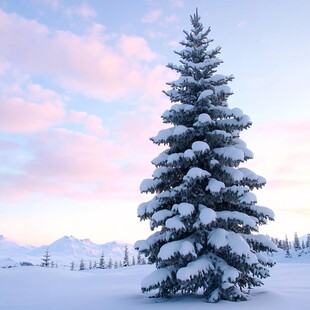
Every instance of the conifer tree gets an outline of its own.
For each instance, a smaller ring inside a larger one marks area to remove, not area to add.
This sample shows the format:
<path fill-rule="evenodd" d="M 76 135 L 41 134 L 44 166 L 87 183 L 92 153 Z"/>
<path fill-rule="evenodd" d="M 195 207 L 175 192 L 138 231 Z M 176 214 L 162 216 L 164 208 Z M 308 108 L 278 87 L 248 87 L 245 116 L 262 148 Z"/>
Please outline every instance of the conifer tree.
<path fill-rule="evenodd" d="M 108 262 L 107 268 L 110 269 L 112 268 L 113 264 L 111 257 Z"/>
<path fill-rule="evenodd" d="M 142 253 L 138 252 L 137 257 L 137 265 L 141 265 L 141 254 Z"/>
<path fill-rule="evenodd" d="M 105 269 L 106 268 L 105 264 L 104 253 L 102 252 L 99 263 L 99 268 L 101 269 Z"/>
<path fill-rule="evenodd" d="M 44 267 L 49 267 L 51 259 L 51 257 L 49 253 L 49 250 L 47 249 L 42 259 L 40 260 L 42 260 L 42 264 L 40 264 Z"/>
<path fill-rule="evenodd" d="M 309 247 L 310 249 L 310 234 L 308 234 L 307 237 L 306 243 L 306 247 Z"/>
<path fill-rule="evenodd" d="M 85 270 L 85 263 L 83 259 L 81 259 L 79 269 L 80 271 Z"/>
<path fill-rule="evenodd" d="M 71 262 L 70 270 L 73 271 L 74 271 L 75 265 L 74 261 Z"/>
<path fill-rule="evenodd" d="M 290 246 L 287 235 L 285 235 L 285 247 L 286 255 L 284 256 L 289 257 L 291 257 L 290 250 L 289 252 Z"/>
<path fill-rule="evenodd" d="M 300 242 L 296 231 L 294 234 L 294 247 L 295 251 L 298 250 L 300 250 L 301 249 L 300 244 Z"/>
<path fill-rule="evenodd" d="M 129 260 L 128 245 L 126 245 L 124 249 L 124 253 L 123 266 L 126 267 L 130 265 Z"/>
<path fill-rule="evenodd" d="M 302 242 L 301 248 L 304 249 L 305 249 L 305 243 L 303 239 Z"/>
<path fill-rule="evenodd" d="M 185 31 L 185 40 L 180 42 L 182 50 L 175 53 L 180 57 L 180 65 L 168 64 L 169 68 L 180 74 L 177 80 L 167 83 L 172 88 L 165 92 L 172 104 L 171 108 L 162 114 L 164 124 L 170 124 L 169 128 L 164 129 L 151 139 L 155 144 L 166 145 L 166 149 L 151 162 L 156 167 L 151 179 L 143 180 L 140 187 L 141 192 L 155 194 L 151 200 L 140 205 L 138 209 L 138 215 L 141 220 L 150 220 L 150 228 L 156 231 L 148 239 L 137 241 L 135 247 L 148 258 L 150 263 L 155 263 L 157 269 L 142 281 L 142 292 L 155 291 L 154 297 L 166 297 L 178 293 L 194 293 L 201 289 L 209 302 L 215 302 L 222 299 L 233 301 L 249 299 L 249 290 L 262 284 L 262 279 L 269 276 L 269 269 L 274 263 L 262 255 L 261 251 L 276 251 L 276 247 L 266 235 L 258 234 L 259 226 L 267 223 L 268 219 L 273 220 L 274 214 L 270 209 L 256 205 L 257 199 L 251 191 L 262 187 L 266 180 L 252 171 L 239 165 L 253 157 L 253 153 L 249 150 L 239 136 L 242 131 L 250 127 L 251 121 L 239 108 L 228 108 L 227 100 L 232 93 L 228 85 L 234 77 L 216 74 L 217 68 L 222 62 L 218 57 L 221 48 L 210 49 L 209 28 L 205 31 L 197 11 L 191 18 L 192 28 L 190 32 Z"/>

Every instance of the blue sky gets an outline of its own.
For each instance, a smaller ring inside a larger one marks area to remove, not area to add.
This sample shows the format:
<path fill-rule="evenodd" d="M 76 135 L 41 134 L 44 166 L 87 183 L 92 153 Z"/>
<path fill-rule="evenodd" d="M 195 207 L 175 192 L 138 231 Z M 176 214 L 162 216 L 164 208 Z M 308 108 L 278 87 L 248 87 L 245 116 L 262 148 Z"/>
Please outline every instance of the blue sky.
<path fill-rule="evenodd" d="M 254 124 L 242 137 L 256 156 L 247 166 L 267 179 L 267 187 L 257 192 L 258 204 L 270 207 L 276 214 L 276 221 L 261 230 L 277 237 L 292 236 L 295 230 L 301 235 L 308 233 L 310 216 L 307 195 L 309 184 L 310 127 L 308 89 L 310 65 L 309 18 L 310 3 L 305 0 L 293 1 L 227 1 L 146 0 L 112 1 L 17 0 L 0 2 L 0 187 L 0 233 L 16 241 L 37 244 L 48 243 L 66 234 L 103 243 L 115 239 L 131 242 L 144 238 L 150 233 L 147 223 L 140 223 L 136 215 L 137 206 L 148 198 L 139 193 L 139 183 L 152 175 L 153 168 L 150 162 L 161 150 L 148 140 L 164 127 L 159 116 L 171 105 L 160 90 L 167 89 L 165 83 L 174 79 L 175 75 L 164 66 L 169 62 L 178 63 L 178 57 L 172 52 L 179 49 L 178 42 L 184 38 L 183 29 L 190 30 L 189 16 L 198 7 L 205 27 L 211 26 L 213 43 L 222 47 L 220 73 L 234 75 L 235 79 L 230 85 L 234 92 L 229 101 L 230 107 L 238 107 L 251 117 Z"/>

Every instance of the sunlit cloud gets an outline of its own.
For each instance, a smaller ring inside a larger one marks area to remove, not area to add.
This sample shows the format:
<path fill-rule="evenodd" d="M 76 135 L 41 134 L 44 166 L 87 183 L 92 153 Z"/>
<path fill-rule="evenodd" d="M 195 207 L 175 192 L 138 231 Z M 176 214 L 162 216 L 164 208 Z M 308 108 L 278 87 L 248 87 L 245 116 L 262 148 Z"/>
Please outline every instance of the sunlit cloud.
<path fill-rule="evenodd" d="M 140 20 L 144 23 L 153 23 L 157 21 L 162 15 L 163 14 L 162 10 L 158 9 L 154 9 L 150 11 Z"/>
<path fill-rule="evenodd" d="M 10 14 L 0 11 L 0 35 L 2 39 L 3 47 L 0 54 L 6 59 L 22 70 L 35 75 L 48 75 L 63 87 L 95 98 L 99 98 L 105 101 L 112 101 L 125 96 L 132 96 L 138 90 L 143 91 L 146 77 L 152 73 L 154 67 L 146 65 L 146 63 L 156 60 L 157 56 L 149 47 L 144 38 L 121 35 L 111 41 L 106 42 L 104 36 L 100 36 L 105 27 L 93 27 L 84 35 L 78 35 L 68 31 L 53 31 L 38 22 L 25 19 L 15 14 Z"/>
<path fill-rule="evenodd" d="M 86 4 L 81 4 L 83 5 L 68 7 L 65 11 L 66 15 L 70 16 L 75 16 L 80 17 L 85 19 L 92 18 L 96 17 L 97 13 L 96 13 L 95 9 Z"/>

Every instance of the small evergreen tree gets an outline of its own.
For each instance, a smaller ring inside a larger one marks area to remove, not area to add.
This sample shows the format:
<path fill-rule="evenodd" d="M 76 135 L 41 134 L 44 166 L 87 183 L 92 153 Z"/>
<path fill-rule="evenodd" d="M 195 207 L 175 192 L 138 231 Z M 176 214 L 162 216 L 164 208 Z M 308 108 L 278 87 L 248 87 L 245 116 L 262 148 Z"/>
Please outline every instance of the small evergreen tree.
<path fill-rule="evenodd" d="M 112 268 L 113 264 L 113 262 L 111 258 L 110 258 L 108 262 L 107 268 L 110 269 Z"/>
<path fill-rule="evenodd" d="M 137 257 L 137 265 L 141 265 L 141 254 L 142 253 L 138 252 Z"/>
<path fill-rule="evenodd" d="M 94 261 L 93 265 L 93 269 L 97 269 L 98 268 L 97 263 L 97 261 Z"/>
<path fill-rule="evenodd" d="M 49 253 L 49 250 L 47 249 L 42 259 L 40 260 L 42 260 L 42 264 L 40 264 L 44 267 L 49 267 L 51 259 L 51 257 Z"/>
<path fill-rule="evenodd" d="M 114 264 L 114 269 L 116 269 L 120 266 L 118 266 L 118 262 L 116 260 Z"/>
<path fill-rule="evenodd" d="M 130 265 L 129 260 L 128 245 L 126 245 L 124 249 L 124 253 L 123 266 L 126 267 Z"/>
<path fill-rule="evenodd" d="M 296 251 L 301 249 L 300 242 L 296 231 L 294 234 L 294 241 L 293 245 L 295 250 Z"/>
<path fill-rule="evenodd" d="M 85 264 L 83 259 L 81 259 L 79 269 L 81 271 L 85 270 Z"/>
<path fill-rule="evenodd" d="M 73 271 L 74 271 L 75 265 L 74 261 L 71 262 L 70 270 Z"/>
<path fill-rule="evenodd" d="M 104 253 L 102 252 L 99 263 L 99 268 L 101 269 L 105 269 L 106 268 L 105 263 Z"/>
<path fill-rule="evenodd" d="M 143 257 L 141 257 L 141 265 L 143 265 L 147 264 L 145 258 Z"/>
<path fill-rule="evenodd" d="M 288 240 L 288 238 L 286 234 L 285 236 L 285 247 L 286 255 L 284 256 L 289 257 L 291 257 L 290 250 L 289 252 L 290 246 Z"/>
<path fill-rule="evenodd" d="M 92 263 L 92 261 L 89 261 L 89 270 L 91 270 L 93 266 Z"/>
<path fill-rule="evenodd" d="M 306 245 L 307 249 L 309 247 L 310 249 L 310 234 L 307 235 Z"/>
<path fill-rule="evenodd" d="M 136 265 L 135 257 L 133 254 L 132 261 L 131 265 L 134 266 Z"/>
<path fill-rule="evenodd" d="M 221 48 L 210 49 L 209 28 L 205 31 L 197 11 L 191 18 L 192 28 L 190 32 L 185 31 L 185 40 L 180 42 L 182 50 L 176 53 L 180 58 L 180 65 L 168 64 L 168 67 L 179 74 L 179 78 L 167 84 L 172 88 L 165 92 L 172 104 L 171 108 L 162 114 L 163 122 L 172 126 L 162 130 L 151 140 L 156 144 L 166 145 L 167 149 L 152 161 L 156 167 L 151 179 L 144 180 L 140 187 L 141 192 L 155 194 L 151 200 L 140 205 L 138 209 L 138 215 L 141 220 L 150 220 L 150 228 L 157 231 L 147 239 L 136 242 L 135 247 L 148 258 L 150 263 L 155 263 L 157 270 L 142 282 L 142 292 L 155 291 L 155 297 L 166 297 L 178 293 L 194 293 L 201 289 L 209 302 L 215 302 L 221 299 L 235 301 L 249 299 L 249 289 L 263 284 L 261 280 L 269 276 L 269 268 L 274 264 L 268 259 L 263 258 L 261 251 L 276 252 L 276 247 L 267 236 L 257 234 L 260 225 L 266 224 L 268 220 L 273 220 L 274 214 L 270 209 L 256 205 L 256 196 L 250 191 L 263 187 L 266 181 L 249 169 L 238 166 L 253 157 L 253 153 L 247 148 L 245 142 L 240 139 L 240 133 L 251 126 L 251 121 L 239 108 L 228 108 L 227 100 L 232 93 L 228 84 L 234 77 L 215 74 L 218 66 L 223 62 L 217 57 Z"/>

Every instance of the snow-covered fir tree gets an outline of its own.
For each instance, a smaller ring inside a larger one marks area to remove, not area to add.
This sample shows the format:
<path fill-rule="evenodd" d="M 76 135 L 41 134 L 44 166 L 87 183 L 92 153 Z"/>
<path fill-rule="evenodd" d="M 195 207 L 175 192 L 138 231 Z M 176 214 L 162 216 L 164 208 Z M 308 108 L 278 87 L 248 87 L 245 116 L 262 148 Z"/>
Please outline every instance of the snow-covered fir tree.
<path fill-rule="evenodd" d="M 285 244 L 284 249 L 286 253 L 285 257 L 291 257 L 290 250 L 289 252 L 290 246 L 290 244 L 288 240 L 287 233 L 285 236 L 284 246 Z"/>
<path fill-rule="evenodd" d="M 49 250 L 47 249 L 42 259 L 41 259 L 42 261 L 41 266 L 45 267 L 49 267 L 50 266 L 51 258 L 50 253 L 49 255 Z"/>
<path fill-rule="evenodd" d="M 123 266 L 126 267 L 130 265 L 129 261 L 129 257 L 128 246 L 127 244 L 124 249 L 124 253 Z"/>
<path fill-rule="evenodd" d="M 104 253 L 102 252 L 99 263 L 99 268 L 101 269 L 105 269 L 106 267 L 105 262 Z"/>
<path fill-rule="evenodd" d="M 297 232 L 295 232 L 294 235 L 294 240 L 293 244 L 295 251 L 300 250 L 301 248 L 300 243 Z"/>
<path fill-rule="evenodd" d="M 150 220 L 151 229 L 156 231 L 148 239 L 135 242 L 135 247 L 148 258 L 149 263 L 155 263 L 157 269 L 142 281 L 142 292 L 154 291 L 154 297 L 165 297 L 178 293 L 194 293 L 201 289 L 209 302 L 216 302 L 222 299 L 233 301 L 248 299 L 250 288 L 262 285 L 262 279 L 269 277 L 269 268 L 274 264 L 272 260 L 262 255 L 264 251 L 276 251 L 276 245 L 266 236 L 258 233 L 259 226 L 274 218 L 274 214 L 270 209 L 257 205 L 257 199 L 251 190 L 261 188 L 266 182 L 264 178 L 244 167 L 239 167 L 242 163 L 252 158 L 253 154 L 239 136 L 242 131 L 250 127 L 252 121 L 238 108 L 228 108 L 227 100 L 232 93 L 228 84 L 234 77 L 216 74 L 217 68 L 222 62 L 218 57 L 221 48 L 210 49 L 209 44 L 213 41 L 209 39 L 210 28 L 205 31 L 197 11 L 191 18 L 192 29 L 188 32 L 184 30 L 185 40 L 181 42 L 182 50 L 176 53 L 180 58 L 180 65 L 171 64 L 167 66 L 179 74 L 179 78 L 167 84 L 172 88 L 165 92 L 172 104 L 171 108 L 162 114 L 164 124 L 170 124 L 169 128 L 161 130 L 152 140 L 155 144 L 166 145 L 167 149 L 151 162 L 156 167 L 151 179 L 143 180 L 140 187 L 141 192 L 155 194 L 151 200 L 140 205 L 138 209 L 138 215 L 141 220 Z"/>
<path fill-rule="evenodd" d="M 141 254 L 142 253 L 138 252 L 137 257 L 137 265 L 141 265 Z"/>
<path fill-rule="evenodd" d="M 79 269 L 81 271 L 85 270 L 85 263 L 83 259 L 81 259 Z"/>
<path fill-rule="evenodd" d="M 306 247 L 309 247 L 310 249 L 310 234 L 307 234 Z"/>

